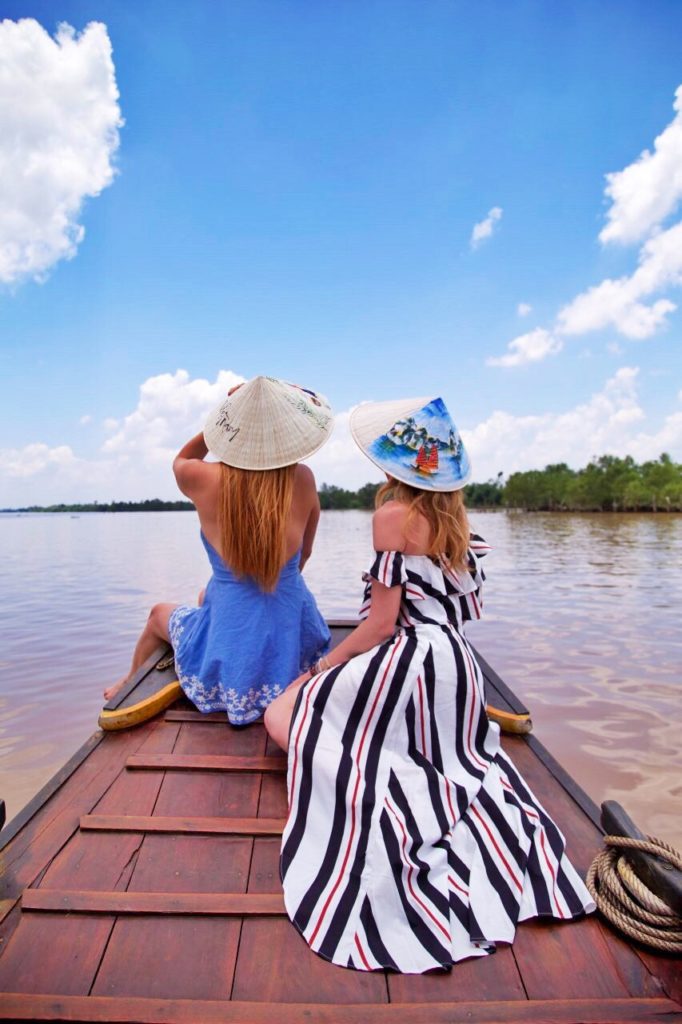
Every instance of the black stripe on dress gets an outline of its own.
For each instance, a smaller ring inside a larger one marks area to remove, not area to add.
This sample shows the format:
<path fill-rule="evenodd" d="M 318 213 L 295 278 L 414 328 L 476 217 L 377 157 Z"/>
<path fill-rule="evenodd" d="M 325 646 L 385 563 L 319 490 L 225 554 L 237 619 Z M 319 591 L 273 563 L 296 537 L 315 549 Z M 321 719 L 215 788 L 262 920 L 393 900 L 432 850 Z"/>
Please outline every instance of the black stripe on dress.
<path fill-rule="evenodd" d="M 360 920 L 364 929 L 370 951 L 375 959 L 382 967 L 398 971 L 398 968 L 383 943 L 371 908 L 369 897 L 365 895 L 360 914 Z"/>
<path fill-rule="evenodd" d="M 521 892 L 517 892 L 516 887 L 512 887 L 506 876 L 498 866 L 495 855 L 490 852 L 490 841 L 487 833 L 480 833 L 469 815 L 465 820 L 470 831 L 476 842 L 490 885 L 495 889 L 500 902 L 512 924 L 516 925 L 518 917 Z"/>
<path fill-rule="evenodd" d="M 280 860 L 280 875 L 283 880 L 296 853 L 304 834 L 307 820 L 312 789 L 310 767 L 314 758 L 315 750 L 322 724 L 322 712 L 331 692 L 334 681 L 342 670 L 343 665 L 339 665 L 328 672 L 321 684 L 314 698 L 314 705 L 317 713 L 313 714 L 305 735 L 300 762 L 300 783 L 298 788 L 296 810 L 294 823 L 288 833 L 287 840 L 282 849 Z M 290 732 L 295 728 L 295 721 L 306 691 L 306 684 L 300 688 L 294 707 Z"/>
<path fill-rule="evenodd" d="M 401 812 L 409 841 L 406 853 L 412 863 L 416 868 L 416 882 L 425 898 L 441 915 L 447 922 L 448 918 L 448 900 L 446 894 L 434 886 L 429 880 L 429 864 L 419 856 L 419 852 L 425 845 L 424 841 L 415 818 L 412 812 L 407 798 L 396 775 L 391 771 L 389 786 L 389 791 L 394 802 Z"/>
<path fill-rule="evenodd" d="M 406 723 L 408 735 L 408 754 L 414 763 L 422 770 L 425 775 L 430 798 L 439 826 L 443 835 L 447 834 L 452 829 L 453 823 L 443 801 L 441 789 L 443 776 L 436 769 L 431 761 L 417 748 L 417 729 L 421 734 L 421 726 L 417 726 L 416 715 L 416 703 L 413 696 L 406 707 Z"/>
<path fill-rule="evenodd" d="M 464 740 L 465 734 L 468 730 L 467 709 L 467 698 L 470 688 L 473 688 L 468 666 L 466 662 L 458 640 L 448 628 L 442 629 L 450 643 L 455 663 L 455 720 L 453 724 L 453 731 L 458 761 L 466 768 L 467 772 L 479 781 L 484 779 L 487 768 L 481 768 L 474 762 L 465 747 Z M 460 816 L 466 808 L 459 806 Z M 472 691 L 471 698 L 475 702 L 475 695 Z M 483 712 L 479 707 L 479 715 Z M 491 760 L 488 755 L 485 760 Z"/>
<path fill-rule="evenodd" d="M 370 737 L 362 775 L 363 785 L 360 801 L 361 813 L 358 825 L 359 831 L 352 863 L 347 868 L 345 874 L 346 883 L 319 947 L 322 956 L 332 955 L 341 938 L 358 895 L 365 863 L 368 841 L 370 836 L 373 810 L 376 805 L 376 785 L 379 762 L 385 750 L 384 742 L 386 733 L 410 670 L 417 643 L 415 636 L 408 636 L 398 640 L 390 641 L 389 646 L 396 642 L 402 642 L 403 646 L 392 674 L 388 681 L 388 689 L 378 718 Z"/>
<path fill-rule="evenodd" d="M 367 704 L 371 698 L 374 683 L 388 654 L 392 640 L 378 648 L 371 660 L 359 687 L 341 741 L 341 754 L 335 780 L 335 798 L 326 851 L 318 869 L 296 911 L 295 920 L 301 930 L 306 928 L 320 896 L 328 882 L 338 858 L 340 847 L 343 841 L 347 814 L 347 791 L 353 765 L 352 754 L 353 738 Z M 316 734 L 311 744 L 311 759 L 301 766 L 301 790 L 305 789 L 306 795 L 313 790 L 315 769 L 314 755 L 321 724 L 314 713 L 313 718 Z M 305 828 L 305 818 L 299 814 L 295 826 L 298 831 L 300 821 Z M 307 814 L 309 795 L 305 809 Z M 307 740 L 304 749 L 309 746 Z"/>
<path fill-rule="evenodd" d="M 393 829 L 388 811 L 384 808 L 380 817 L 380 825 L 383 839 L 388 855 L 388 860 L 391 866 L 395 885 L 405 916 L 415 937 L 430 956 L 443 967 L 449 967 L 453 963 L 451 950 L 445 947 L 425 924 L 421 916 L 415 910 L 405 890 L 402 877 L 403 863 L 399 841 Z"/>

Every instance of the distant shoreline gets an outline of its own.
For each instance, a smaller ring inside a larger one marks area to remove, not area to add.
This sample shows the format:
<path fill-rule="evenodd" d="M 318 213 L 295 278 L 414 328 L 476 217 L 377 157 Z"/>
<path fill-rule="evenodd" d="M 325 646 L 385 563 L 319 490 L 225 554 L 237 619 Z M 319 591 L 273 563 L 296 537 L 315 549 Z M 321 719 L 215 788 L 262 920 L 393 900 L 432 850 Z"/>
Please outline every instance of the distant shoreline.
<path fill-rule="evenodd" d="M 629 456 L 623 458 L 607 455 L 593 459 L 584 469 L 574 470 L 564 463 L 548 465 L 544 469 L 513 473 L 505 482 L 501 471 L 496 478 L 483 483 L 471 482 L 464 487 L 463 494 L 467 508 L 481 510 L 501 509 L 542 512 L 682 512 L 682 465 L 673 461 L 666 452 L 658 458 L 639 465 Z M 136 502 L 80 503 L 0 509 L 0 513 L 50 513 L 189 511 L 195 508 L 191 502 L 181 500 L 169 501 L 156 498 Z M 322 510 L 374 510 L 379 483 L 367 483 L 355 491 L 323 483 L 318 493 Z"/>

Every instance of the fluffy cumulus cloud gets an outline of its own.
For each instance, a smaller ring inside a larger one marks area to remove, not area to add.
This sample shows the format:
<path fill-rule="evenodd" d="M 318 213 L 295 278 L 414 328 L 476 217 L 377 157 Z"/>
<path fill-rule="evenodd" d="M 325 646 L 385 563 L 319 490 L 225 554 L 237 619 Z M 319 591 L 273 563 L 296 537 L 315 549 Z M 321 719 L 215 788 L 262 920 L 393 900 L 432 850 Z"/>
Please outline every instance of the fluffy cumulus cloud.
<path fill-rule="evenodd" d="M 682 198 L 682 85 L 675 93 L 674 119 L 655 140 L 653 151 L 645 150 L 630 166 L 606 176 L 605 195 L 610 202 L 606 224 L 599 236 L 602 243 L 640 243 L 636 270 L 615 280 L 608 278 L 580 293 L 560 310 L 551 332 L 555 339 L 611 328 L 624 337 L 637 340 L 646 339 L 662 329 L 678 305 L 665 293 L 682 285 L 682 220 L 665 227 L 666 220 L 676 212 Z M 509 344 L 506 356 L 487 360 L 490 366 L 514 367 L 530 360 L 518 358 L 518 338 Z M 547 345 L 539 359 L 555 353 L 563 346 L 558 344 L 554 346 Z"/>
<path fill-rule="evenodd" d="M 155 497 L 177 499 L 179 495 L 172 476 L 171 460 L 181 445 L 201 427 L 207 413 L 241 377 L 232 371 L 221 371 L 213 382 L 203 379 L 191 379 L 184 370 L 151 377 L 141 387 L 135 410 L 121 418 L 94 458 L 83 458 L 66 445 L 51 447 L 37 440 L 21 449 L 0 451 L 0 490 L 3 507 L 83 501 L 136 500 Z M 486 480 L 501 470 L 506 474 L 564 460 L 575 468 L 585 464 L 592 456 L 607 453 L 634 456 L 639 462 L 668 451 L 674 459 L 682 461 L 682 391 L 679 395 L 680 407 L 654 426 L 649 423 L 638 397 L 638 368 L 623 367 L 585 402 L 563 411 L 517 416 L 498 409 L 473 426 L 462 425 L 462 434 L 472 460 L 475 480 Z M 382 480 L 382 474 L 359 452 L 350 435 L 348 409 L 337 414 L 335 431 L 329 442 L 309 461 L 319 482 L 356 489 L 368 481 Z"/>
<path fill-rule="evenodd" d="M 499 357 L 490 357 L 487 361 L 488 365 L 507 367 L 517 366 L 528 363 L 541 361 L 549 355 L 560 351 L 563 345 L 561 339 L 555 337 L 548 331 L 542 328 L 538 328 L 518 337 L 509 343 L 507 353 Z"/>
<path fill-rule="evenodd" d="M 227 393 L 230 387 L 243 381 L 243 377 L 229 370 L 220 371 L 213 382 L 200 378 L 191 379 L 185 369 L 148 378 L 141 386 L 136 408 L 121 419 L 108 418 L 101 423 L 101 430 L 108 434 L 95 458 L 80 458 L 67 446 L 50 447 L 42 442 L 30 443 L 22 449 L 0 450 L 0 482 L 3 506 L 23 507 L 32 504 L 87 501 L 134 500 L 156 497 L 175 499 L 180 497 L 171 472 L 172 459 L 184 442 L 200 430 L 207 414 Z"/>
<path fill-rule="evenodd" d="M 682 198 L 682 84 L 676 91 L 674 105 L 676 115 L 673 120 L 655 140 L 653 152 L 645 150 L 636 161 L 620 171 L 608 174 L 605 192 L 612 204 L 607 214 L 607 223 L 599 235 L 601 242 L 633 243 L 646 237 L 674 211 Z"/>
<path fill-rule="evenodd" d="M 517 316 L 524 317 L 528 315 L 532 312 L 532 307 L 529 303 L 520 302 L 517 307 Z"/>
<path fill-rule="evenodd" d="M 471 248 L 477 248 L 483 241 L 491 236 L 496 226 L 501 219 L 503 214 L 502 208 L 498 207 L 492 207 L 488 213 L 485 219 L 475 224 L 472 230 L 470 241 Z"/>
<path fill-rule="evenodd" d="M 682 410 L 672 412 L 657 429 L 646 429 L 646 417 L 638 398 L 638 368 L 624 366 L 585 402 L 562 412 L 548 412 L 536 415 L 515 416 L 503 411 L 496 411 L 472 429 L 462 431 L 463 440 L 469 451 L 476 481 L 494 477 L 501 470 L 506 473 L 544 467 L 548 464 L 563 461 L 574 467 L 585 465 L 593 456 L 608 453 L 622 456 L 629 454 L 639 461 L 657 457 L 663 451 L 668 451 L 675 459 L 682 460 Z"/>
<path fill-rule="evenodd" d="M 53 39 L 36 20 L 0 21 L 0 250 L 0 282 L 13 284 L 32 277 L 41 280 L 58 260 L 73 258 L 85 232 L 79 220 L 84 200 L 97 195 L 112 182 L 115 172 L 112 160 L 119 143 L 120 112 L 110 40 L 105 25 L 91 22 L 80 35 L 63 23 Z"/>

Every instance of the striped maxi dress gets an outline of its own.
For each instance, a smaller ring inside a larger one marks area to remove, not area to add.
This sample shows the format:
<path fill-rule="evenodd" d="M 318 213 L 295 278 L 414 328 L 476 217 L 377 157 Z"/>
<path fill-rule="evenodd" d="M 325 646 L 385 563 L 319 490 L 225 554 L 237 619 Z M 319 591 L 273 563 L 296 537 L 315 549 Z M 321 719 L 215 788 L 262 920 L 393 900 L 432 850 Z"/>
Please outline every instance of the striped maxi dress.
<path fill-rule="evenodd" d="M 496 942 L 512 942 L 517 923 L 536 916 L 568 920 L 595 909 L 588 892 L 564 852 L 564 837 L 500 747 L 498 727 L 486 718 L 482 675 L 462 631 L 465 620 L 481 617 L 481 560 L 489 548 L 479 536 L 471 535 L 468 571 L 457 573 L 428 557 L 378 551 L 368 574 L 362 618 L 369 612 L 371 579 L 403 588 L 397 629 L 391 640 L 313 677 L 299 692 L 291 724 L 288 766 L 289 815 L 283 837 L 281 867 L 287 913 L 313 950 L 328 961 L 360 970 L 390 969 L 406 973 L 420 973 L 494 951 Z"/>

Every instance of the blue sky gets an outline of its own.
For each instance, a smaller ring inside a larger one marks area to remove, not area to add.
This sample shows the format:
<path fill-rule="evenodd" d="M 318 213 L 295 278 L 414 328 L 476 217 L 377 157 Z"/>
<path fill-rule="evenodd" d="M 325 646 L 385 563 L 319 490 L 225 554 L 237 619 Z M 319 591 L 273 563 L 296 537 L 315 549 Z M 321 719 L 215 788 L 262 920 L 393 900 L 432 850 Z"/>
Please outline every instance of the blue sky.
<path fill-rule="evenodd" d="M 60 21 L 76 30 L 70 45 L 52 43 L 34 26 L 0 34 L 0 56 L 11 56 L 0 82 L 0 167 L 14 175 L 10 199 L 0 200 L 0 252 L 23 252 L 23 270 L 7 261 L 0 291 L 0 507 L 34 502 L 174 496 L 169 460 L 234 375 L 279 375 L 325 392 L 340 415 L 338 437 L 312 462 L 321 481 L 357 486 L 377 472 L 352 450 L 346 427 L 348 409 L 359 400 L 442 394 L 471 452 L 474 479 L 563 459 L 577 466 L 607 450 L 644 459 L 666 449 L 682 461 L 681 266 L 676 227 L 682 195 L 682 93 L 672 109 L 682 78 L 682 6 L 676 2 L 395 2 L 132 2 L 0 2 L 0 15 L 12 22 L 32 18 L 53 41 Z M 55 211 L 64 211 L 85 233 L 65 257 L 31 270 L 30 256 L 54 238 Z M 22 190 L 37 155 L 54 166 L 28 199 Z M 111 88 L 115 80 L 122 120 L 115 146 Z M 69 87 L 70 69 L 78 63 L 88 89 Z M 36 58 L 30 90 L 22 76 L 31 54 Z M 41 89 L 48 89 L 56 111 L 47 119 Z M 28 204 L 21 230 L 11 204 Z M 98 35 L 80 35 L 92 21 L 103 24 Z M 607 194 L 608 174 L 622 175 Z M 101 161 L 117 170 L 109 182 Z M 660 153 L 653 142 L 668 130 Z"/>

